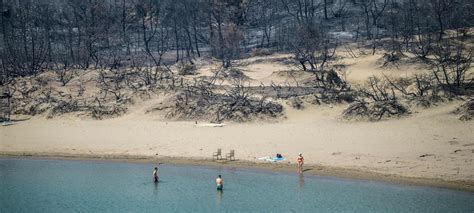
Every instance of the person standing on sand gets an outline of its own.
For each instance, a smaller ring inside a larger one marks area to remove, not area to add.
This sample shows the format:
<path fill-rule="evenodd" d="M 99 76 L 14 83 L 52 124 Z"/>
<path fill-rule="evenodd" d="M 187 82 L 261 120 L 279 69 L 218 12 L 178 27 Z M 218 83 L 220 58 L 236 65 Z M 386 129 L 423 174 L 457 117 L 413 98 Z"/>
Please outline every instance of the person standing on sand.
<path fill-rule="evenodd" d="M 297 162 L 298 172 L 301 173 L 303 172 L 304 156 L 303 158 L 302 153 L 299 153 L 297 158 Z"/>
<path fill-rule="evenodd" d="M 156 183 L 158 182 L 158 173 L 157 175 L 158 170 L 156 166 L 153 171 L 152 178 L 153 176 L 153 182 Z"/>
<path fill-rule="evenodd" d="M 223 181 L 221 175 L 218 175 L 218 177 L 216 179 L 217 190 L 223 190 Z"/>

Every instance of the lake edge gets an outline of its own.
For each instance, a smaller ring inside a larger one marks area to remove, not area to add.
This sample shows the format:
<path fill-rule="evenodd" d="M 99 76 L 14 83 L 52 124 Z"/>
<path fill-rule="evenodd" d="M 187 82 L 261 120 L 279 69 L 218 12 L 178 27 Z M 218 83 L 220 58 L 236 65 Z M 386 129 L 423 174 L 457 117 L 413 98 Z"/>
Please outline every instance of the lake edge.
<path fill-rule="evenodd" d="M 197 166 L 202 166 L 216 168 L 234 168 L 257 171 L 263 171 L 281 173 L 296 173 L 296 165 L 288 163 L 275 163 L 240 160 L 234 161 L 218 160 L 218 161 L 207 158 L 199 158 L 177 157 L 165 156 L 153 157 L 142 155 L 97 154 L 79 154 L 44 152 L 0 152 L 0 158 L 9 159 L 37 159 L 60 160 L 78 160 L 101 161 L 121 162 L 130 163 L 160 163 L 174 165 Z M 405 176 L 384 174 L 370 171 L 310 164 L 306 164 L 304 174 L 327 177 L 333 177 L 354 180 L 374 181 L 409 186 L 415 186 L 430 187 L 468 192 L 474 192 L 474 181 L 453 181 L 436 178 L 413 177 Z"/>

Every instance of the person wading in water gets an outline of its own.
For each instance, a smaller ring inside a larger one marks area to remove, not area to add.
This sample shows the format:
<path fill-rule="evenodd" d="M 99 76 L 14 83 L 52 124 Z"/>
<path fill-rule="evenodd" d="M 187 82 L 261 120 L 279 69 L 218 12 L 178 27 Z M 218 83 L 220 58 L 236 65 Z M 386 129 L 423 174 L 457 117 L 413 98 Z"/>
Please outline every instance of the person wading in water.
<path fill-rule="evenodd" d="M 216 179 L 217 190 L 223 190 L 223 181 L 221 175 L 218 175 L 218 177 Z"/>
<path fill-rule="evenodd" d="M 153 171 L 152 178 L 153 176 L 153 182 L 156 183 L 158 182 L 158 170 L 156 166 Z"/>

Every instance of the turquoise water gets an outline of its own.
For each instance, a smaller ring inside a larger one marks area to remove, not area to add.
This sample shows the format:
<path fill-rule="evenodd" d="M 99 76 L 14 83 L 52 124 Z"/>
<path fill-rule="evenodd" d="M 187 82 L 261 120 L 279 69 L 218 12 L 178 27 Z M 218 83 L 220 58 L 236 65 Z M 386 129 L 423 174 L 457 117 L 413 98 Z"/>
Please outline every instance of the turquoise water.
<path fill-rule="evenodd" d="M 144 164 L 86 161 L 10 159 L 0 159 L 0 212 L 172 212 L 474 212 L 474 193 L 461 192 L 435 188 L 407 186 L 367 181 L 361 181 L 314 176 L 301 177 L 297 174 L 265 172 L 241 169 L 234 169 L 187 166 L 160 165 L 159 170 L 160 183 L 156 184 L 151 182 L 152 164 Z M 225 184 L 223 193 L 216 191 L 214 181 L 217 174 L 222 174 Z"/>

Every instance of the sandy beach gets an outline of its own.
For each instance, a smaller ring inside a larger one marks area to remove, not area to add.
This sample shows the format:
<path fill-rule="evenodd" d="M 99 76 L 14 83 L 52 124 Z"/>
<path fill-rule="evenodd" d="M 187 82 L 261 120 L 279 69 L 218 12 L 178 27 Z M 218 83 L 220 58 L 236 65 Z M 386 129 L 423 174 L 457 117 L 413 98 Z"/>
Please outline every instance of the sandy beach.
<path fill-rule="evenodd" d="M 473 162 L 474 148 L 474 122 L 460 122 L 456 116 L 449 113 L 457 106 L 456 102 L 446 103 L 435 108 L 421 110 L 406 118 L 379 122 L 353 122 L 341 120 L 338 116 L 344 107 L 339 105 L 331 106 L 325 105 L 311 106 L 301 111 L 286 107 L 286 117 L 274 122 L 228 123 L 221 127 L 211 127 L 200 122 L 182 121 L 163 121 L 156 115 L 143 112 L 148 102 L 144 102 L 131 113 L 121 117 L 101 121 L 82 119 L 72 116 L 50 119 L 37 116 L 25 121 L 18 121 L 14 125 L 0 127 L 0 153 L 5 156 L 23 156 L 138 160 L 154 161 L 177 163 L 266 168 L 293 171 L 296 156 L 300 151 L 305 156 L 307 173 L 369 179 L 385 180 L 462 189 L 474 192 L 474 166 Z M 236 154 L 237 162 L 213 161 L 211 154 L 221 147 L 224 154 L 233 148 Z M 287 158 L 284 162 L 270 163 L 260 161 L 256 158 L 273 155 L 280 153 Z"/>
<path fill-rule="evenodd" d="M 0 127 L 0 154 L 6 156 L 22 156 L 109 159 L 145 159 L 149 161 L 159 160 L 177 163 L 215 165 L 211 154 L 221 147 L 224 157 L 231 149 L 235 150 L 237 162 L 218 162 L 217 165 L 268 168 L 273 169 L 294 170 L 297 153 L 302 152 L 309 173 L 368 179 L 386 180 L 446 187 L 474 191 L 474 121 L 459 121 L 459 116 L 452 113 L 463 101 L 458 99 L 436 103 L 430 108 L 411 106 L 409 116 L 375 122 L 346 120 L 340 116 L 349 104 L 316 104 L 304 103 L 304 109 L 294 109 L 287 100 L 275 100 L 283 106 L 283 116 L 278 118 L 258 120 L 243 123 L 226 121 L 222 126 L 215 127 L 207 121 L 166 119 L 167 110 L 155 110 L 174 103 L 169 101 L 170 93 L 157 93 L 144 98 L 136 96 L 125 114 L 115 118 L 96 120 L 78 113 L 71 113 L 51 118 L 44 114 L 33 116 L 16 116 L 14 125 Z M 293 65 L 281 62 L 292 57 L 287 54 L 275 54 L 270 56 L 256 57 L 236 61 L 235 65 L 249 78 L 249 85 L 291 85 L 307 80 L 310 74 L 296 70 Z M 351 58 L 341 51 L 346 68 L 345 75 L 346 80 L 357 87 L 371 76 L 394 76 L 401 77 L 430 71 L 418 63 L 401 63 L 399 69 L 380 67 L 381 54 Z M 85 84 L 85 94 L 93 98 L 97 89 L 93 79 L 97 78 L 93 71 L 72 80 L 66 87 L 59 86 L 59 82 L 49 81 L 50 86 L 65 93 L 75 93 L 78 87 Z M 215 62 L 201 62 L 198 70 L 199 74 L 189 79 L 212 75 Z M 275 155 L 279 152 L 287 159 L 274 165 L 257 159 Z M 53 78 L 53 73 L 44 73 L 41 77 L 45 79 Z M 229 84 L 223 80 L 222 85 Z"/>

